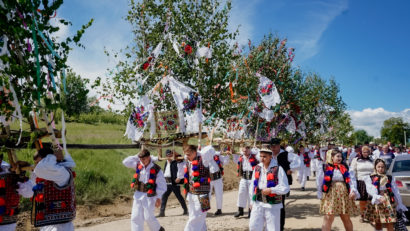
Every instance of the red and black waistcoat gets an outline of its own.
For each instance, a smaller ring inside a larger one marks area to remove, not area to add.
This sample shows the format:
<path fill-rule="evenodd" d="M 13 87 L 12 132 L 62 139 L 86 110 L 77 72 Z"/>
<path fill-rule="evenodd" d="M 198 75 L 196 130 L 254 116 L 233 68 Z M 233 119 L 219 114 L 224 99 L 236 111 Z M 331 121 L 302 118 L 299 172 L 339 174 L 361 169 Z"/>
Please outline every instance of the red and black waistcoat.
<path fill-rule="evenodd" d="M 35 227 L 39 227 L 49 225 L 64 223 L 71 221 L 75 218 L 76 214 L 75 189 L 74 184 L 75 172 L 70 169 L 71 168 L 66 168 L 70 175 L 69 181 L 66 185 L 61 187 L 52 181 L 47 180 L 40 178 L 36 178 L 36 184 L 33 188 L 34 194 L 32 200 L 33 207 L 31 215 L 31 220 Z"/>
<path fill-rule="evenodd" d="M 192 162 L 188 161 L 187 160 L 186 166 L 184 172 L 185 172 L 184 177 L 184 194 L 187 194 L 189 192 L 193 194 L 208 194 L 210 191 L 210 183 L 211 181 L 209 168 L 205 167 L 203 164 L 201 156 L 197 155 L 193 161 Z M 189 174 L 189 169 L 193 170 L 192 171 L 192 175 Z"/>
<path fill-rule="evenodd" d="M 282 203 L 282 195 L 278 195 L 272 193 L 266 196 L 262 194 L 262 191 L 258 186 L 261 173 L 261 166 L 257 165 L 254 170 L 255 179 L 253 183 L 254 184 L 253 201 L 262 201 L 266 203 L 273 204 L 277 204 Z M 279 168 L 280 167 L 276 166 L 269 169 L 266 176 L 267 182 L 266 188 L 270 188 L 274 187 L 278 185 L 278 172 Z"/>
<path fill-rule="evenodd" d="M 219 155 L 214 155 L 214 157 L 213 157 L 215 162 L 216 162 L 220 170 L 222 177 L 224 174 L 224 169 L 222 163 L 221 163 Z"/>
<path fill-rule="evenodd" d="M 0 174 L 0 225 L 12 224 L 17 222 L 17 218 L 20 196 L 16 190 L 19 188 L 17 184 L 19 177 L 18 175 L 11 173 Z"/>
<path fill-rule="evenodd" d="M 385 186 L 386 188 L 386 190 L 390 199 L 390 202 L 393 203 L 395 202 L 393 190 L 392 192 L 392 186 L 391 184 L 392 180 L 392 176 L 388 175 L 387 176 L 388 180 Z M 377 175 L 371 175 L 370 178 L 371 176 L 372 183 L 376 188 L 378 190 L 378 194 L 380 194 L 380 181 L 382 177 L 383 176 Z"/>
<path fill-rule="evenodd" d="M 156 186 L 157 188 L 156 179 L 158 174 L 161 169 L 157 164 L 153 163 L 153 165 L 150 169 L 149 178 L 146 184 L 140 181 L 140 172 L 143 167 L 143 165 L 139 162 L 138 161 L 136 168 L 136 173 L 134 174 L 132 182 L 130 186 L 137 191 L 146 192 L 148 197 L 152 197 L 156 196 Z"/>
<path fill-rule="evenodd" d="M 310 167 L 310 163 L 311 159 L 309 156 L 308 152 L 304 152 L 303 155 L 303 162 L 306 167 Z M 299 155 L 301 155 L 300 152 Z"/>
<path fill-rule="evenodd" d="M 238 177 L 242 175 L 244 171 L 243 170 L 243 155 L 241 155 L 237 164 Z M 254 154 L 250 154 L 249 158 L 248 158 L 250 163 L 252 167 L 252 170 L 254 170 L 255 166 L 260 163 L 259 162 L 258 160 L 257 160 L 255 155 Z"/>
<path fill-rule="evenodd" d="M 316 159 L 320 161 L 323 161 L 320 154 L 320 151 L 316 151 L 314 157 L 314 159 Z"/>
<path fill-rule="evenodd" d="M 343 176 L 345 184 L 347 188 L 347 191 L 350 192 L 350 178 L 349 169 L 347 165 L 343 164 L 334 165 L 330 164 L 326 164 L 324 167 L 325 173 L 324 171 L 324 176 L 322 188 L 322 192 L 327 193 L 331 187 L 334 170 L 337 169 L 340 171 Z"/>

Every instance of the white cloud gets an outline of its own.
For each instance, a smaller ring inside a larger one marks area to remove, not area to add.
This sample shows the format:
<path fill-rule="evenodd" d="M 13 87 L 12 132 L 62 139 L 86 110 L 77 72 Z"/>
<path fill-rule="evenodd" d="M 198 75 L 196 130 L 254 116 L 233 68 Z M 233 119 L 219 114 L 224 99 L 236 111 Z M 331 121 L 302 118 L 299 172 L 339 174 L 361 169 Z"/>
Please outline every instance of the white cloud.
<path fill-rule="evenodd" d="M 303 21 L 297 23 L 299 29 L 294 31 L 295 33 L 289 41 L 289 43 L 294 45 L 297 50 L 297 55 L 296 59 L 300 62 L 310 58 L 314 56 L 318 53 L 320 49 L 319 42 L 323 34 L 334 20 L 338 16 L 348 9 L 348 0 L 341 0 L 329 1 L 319 0 L 321 1 L 303 2 L 299 7 L 305 8 L 309 9 L 299 18 Z"/>
<path fill-rule="evenodd" d="M 256 7 L 259 1 L 260 0 L 254 0 L 250 1 L 244 0 L 236 0 L 232 2 L 232 8 L 229 19 L 228 28 L 230 32 L 235 32 L 239 25 L 239 35 L 236 40 L 240 45 L 244 45 L 248 44 L 248 39 L 252 39 L 253 32 L 254 28 L 252 20 L 256 12 Z"/>
<path fill-rule="evenodd" d="M 56 32 L 52 33 L 52 36 L 56 38 L 57 42 L 61 42 L 66 39 L 66 38 L 69 34 L 69 29 L 68 25 L 65 25 L 59 21 L 62 19 L 58 17 L 51 19 L 50 22 L 51 25 L 59 28 L 60 29 Z"/>
<path fill-rule="evenodd" d="M 400 112 L 393 112 L 387 111 L 382 108 L 376 108 L 374 109 L 370 108 L 366 108 L 365 110 L 359 111 L 352 110 L 348 111 L 351 117 L 353 125 L 355 129 L 364 129 L 370 135 L 376 137 L 380 137 L 380 130 L 383 125 L 383 121 L 391 117 L 402 117 L 405 122 L 410 122 L 410 109 L 406 109 Z"/>

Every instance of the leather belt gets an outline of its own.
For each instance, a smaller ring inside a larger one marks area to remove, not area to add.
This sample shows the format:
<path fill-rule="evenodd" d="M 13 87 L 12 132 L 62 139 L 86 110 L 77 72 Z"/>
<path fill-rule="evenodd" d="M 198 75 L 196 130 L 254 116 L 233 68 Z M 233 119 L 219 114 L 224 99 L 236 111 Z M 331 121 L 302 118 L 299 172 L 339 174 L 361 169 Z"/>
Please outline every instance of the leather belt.
<path fill-rule="evenodd" d="M 214 173 L 211 173 L 210 177 L 211 179 L 211 181 L 220 179 L 221 178 L 222 178 L 221 172 L 219 171 Z"/>
<path fill-rule="evenodd" d="M 254 172 L 250 171 L 243 171 L 242 174 L 242 178 L 246 180 L 251 180 L 252 178 L 252 173 Z"/>

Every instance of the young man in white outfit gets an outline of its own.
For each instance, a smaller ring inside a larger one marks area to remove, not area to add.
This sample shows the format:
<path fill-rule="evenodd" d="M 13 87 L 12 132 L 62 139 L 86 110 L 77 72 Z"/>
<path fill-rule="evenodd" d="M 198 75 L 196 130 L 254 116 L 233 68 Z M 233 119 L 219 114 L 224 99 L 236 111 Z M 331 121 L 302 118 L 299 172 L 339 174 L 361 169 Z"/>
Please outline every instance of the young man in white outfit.
<path fill-rule="evenodd" d="M 215 194 L 216 202 L 217 209 L 214 215 L 220 215 L 222 214 L 223 194 L 223 166 L 229 163 L 230 158 L 231 157 L 227 156 L 220 155 L 220 152 L 215 152 L 213 156 L 213 161 L 210 162 L 209 168 L 211 176 L 210 189 L 210 198 L 212 194 L 213 189 Z"/>
<path fill-rule="evenodd" d="M 311 168 L 310 166 L 311 160 L 314 156 L 313 153 L 309 152 L 309 150 L 306 150 L 304 146 L 302 145 L 300 145 L 298 153 L 299 158 L 300 158 L 301 166 L 298 172 L 298 181 L 301 185 L 301 190 L 304 191 L 305 191 L 305 186 L 308 179 L 311 173 Z"/>
<path fill-rule="evenodd" d="M 241 155 L 233 154 L 233 162 L 237 164 L 238 175 L 241 179 L 239 185 L 237 205 L 239 210 L 233 216 L 237 218 L 244 215 L 244 208 L 249 207 L 248 215 L 248 219 L 251 213 L 250 204 L 252 197 L 251 193 L 249 195 L 249 190 L 252 185 L 252 179 L 251 181 L 253 170 L 259 162 L 259 150 L 255 149 L 251 150 L 250 144 L 245 144 L 241 149 Z M 257 153 L 253 152 L 257 150 Z"/>
<path fill-rule="evenodd" d="M 250 231 L 260 231 L 264 230 L 271 231 L 279 231 L 281 228 L 281 208 L 283 207 L 282 200 L 282 196 L 288 193 L 290 189 L 286 173 L 278 164 L 275 159 L 272 158 L 272 150 L 266 145 L 260 149 L 260 158 L 261 162 L 254 168 L 252 179 L 253 185 L 249 188 L 253 198 L 251 203 L 252 209 L 249 226 Z"/>
<path fill-rule="evenodd" d="M 210 164 L 213 160 L 213 156 L 216 152 L 212 146 L 207 146 L 202 148 L 201 152 L 197 152 L 197 147 L 193 145 L 189 145 L 184 148 L 187 164 L 185 169 L 184 182 L 184 190 L 188 203 L 188 208 L 189 218 L 184 230 L 187 231 L 207 231 L 206 220 L 207 211 L 210 209 L 210 201 L 209 197 L 210 191 L 210 175 L 209 168 Z"/>
<path fill-rule="evenodd" d="M 133 197 L 134 198 L 131 216 L 131 231 L 144 231 L 144 220 L 151 231 L 163 231 L 164 229 L 159 223 L 154 214 L 155 207 L 159 208 L 161 204 L 161 199 L 167 188 L 166 182 L 162 171 L 158 165 L 154 163 L 148 150 L 142 149 L 138 155 L 128 157 L 123 160 L 123 164 L 128 168 L 136 169 L 133 180 L 130 187 L 136 190 Z"/>

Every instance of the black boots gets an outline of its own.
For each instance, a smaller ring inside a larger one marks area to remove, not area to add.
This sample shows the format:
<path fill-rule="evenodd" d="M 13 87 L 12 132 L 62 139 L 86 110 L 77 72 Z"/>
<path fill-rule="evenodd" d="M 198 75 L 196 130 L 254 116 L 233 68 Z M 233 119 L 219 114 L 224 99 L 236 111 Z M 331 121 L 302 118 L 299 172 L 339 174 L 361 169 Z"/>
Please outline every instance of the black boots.
<path fill-rule="evenodd" d="M 165 217 L 165 214 L 162 210 L 157 217 Z"/>
<path fill-rule="evenodd" d="M 305 191 L 305 187 L 301 187 L 301 190 L 304 191 Z"/>
<path fill-rule="evenodd" d="M 244 208 L 240 207 L 238 207 L 238 211 L 234 214 L 234 217 L 237 218 L 244 215 Z"/>
<path fill-rule="evenodd" d="M 159 231 L 164 231 L 166 230 L 162 227 L 160 227 Z"/>
<path fill-rule="evenodd" d="M 183 214 L 181 215 L 188 215 L 188 210 L 184 210 Z"/>
<path fill-rule="evenodd" d="M 219 215 L 223 214 L 222 213 L 221 209 L 218 209 L 214 214 L 215 216 Z"/>
<path fill-rule="evenodd" d="M 251 214 L 251 209 L 249 207 L 248 214 L 248 218 L 250 218 Z"/>

